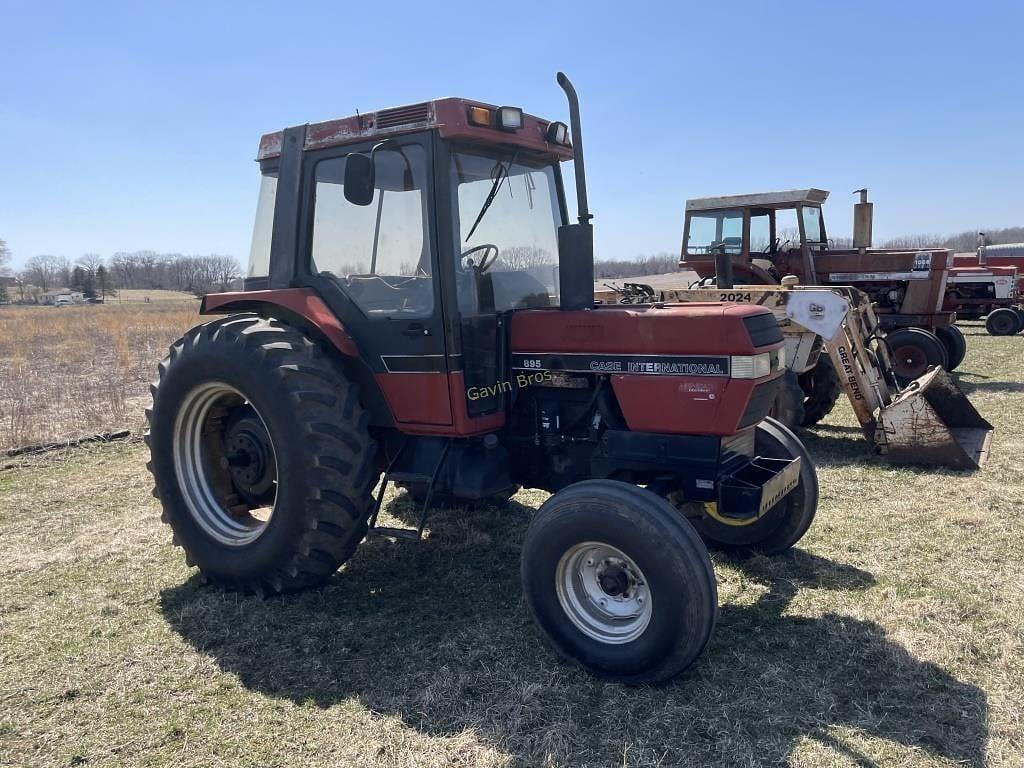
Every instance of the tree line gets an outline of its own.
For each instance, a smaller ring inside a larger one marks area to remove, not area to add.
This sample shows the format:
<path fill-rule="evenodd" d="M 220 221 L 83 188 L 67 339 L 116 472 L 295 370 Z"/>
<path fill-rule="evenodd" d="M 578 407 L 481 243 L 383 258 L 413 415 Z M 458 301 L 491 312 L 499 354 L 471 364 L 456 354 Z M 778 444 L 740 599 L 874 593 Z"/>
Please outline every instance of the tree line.
<path fill-rule="evenodd" d="M 87 298 L 101 298 L 114 295 L 120 289 L 174 290 L 201 296 L 209 292 L 229 290 L 242 276 L 241 265 L 232 255 L 202 255 L 162 254 L 151 251 L 119 252 L 106 259 L 97 254 L 85 254 L 74 261 L 62 256 L 38 255 L 29 259 L 23 268 L 13 275 L 8 267 L 12 255 L 4 242 L 0 239 L 0 301 L 38 302 L 42 294 L 55 290 L 66 289 L 80 292 Z"/>
<path fill-rule="evenodd" d="M 114 295 L 118 289 L 176 290 L 198 295 L 230 289 L 243 275 L 241 266 L 235 257 L 224 255 L 202 255 L 162 254 L 151 251 L 117 252 L 107 260 L 96 254 L 86 254 L 73 261 L 61 256 L 41 255 L 32 257 L 21 270 L 13 275 L 9 265 L 13 256 L 5 241 L 0 238 L 0 301 L 38 301 L 43 292 L 64 288 L 79 291 L 89 299 Z M 669 273 L 678 270 L 679 254 L 670 252 L 662 252 L 654 255 L 642 255 L 629 259 L 600 259 L 595 262 L 595 279 L 601 279 Z M 976 249 L 978 232 L 973 230 L 947 235 L 916 235 L 891 238 L 876 244 L 883 248 L 911 248 L 944 247 L 959 252 L 971 252 Z M 993 244 L 1024 242 L 1024 226 L 985 230 L 987 242 Z M 553 256 L 522 252 L 513 249 L 504 254 L 517 269 L 553 261 Z M 852 248 L 852 239 L 848 237 L 832 238 L 832 247 Z"/>

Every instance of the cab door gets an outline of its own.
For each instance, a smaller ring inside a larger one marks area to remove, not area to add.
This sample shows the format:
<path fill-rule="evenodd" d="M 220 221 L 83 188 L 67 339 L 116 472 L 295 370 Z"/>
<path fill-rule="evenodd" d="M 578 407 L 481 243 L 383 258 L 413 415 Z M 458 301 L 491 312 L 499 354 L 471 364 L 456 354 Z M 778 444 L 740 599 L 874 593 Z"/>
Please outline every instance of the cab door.
<path fill-rule="evenodd" d="M 306 235 L 306 280 L 324 298 L 356 341 L 379 386 L 398 425 L 448 426 L 452 421 L 439 281 L 432 178 L 432 149 L 428 134 L 399 137 L 376 143 L 308 153 L 304 165 L 304 188 L 309 190 Z M 345 198 L 344 182 L 347 159 L 353 153 L 372 153 L 375 172 L 373 199 L 368 205 L 358 205 Z"/>

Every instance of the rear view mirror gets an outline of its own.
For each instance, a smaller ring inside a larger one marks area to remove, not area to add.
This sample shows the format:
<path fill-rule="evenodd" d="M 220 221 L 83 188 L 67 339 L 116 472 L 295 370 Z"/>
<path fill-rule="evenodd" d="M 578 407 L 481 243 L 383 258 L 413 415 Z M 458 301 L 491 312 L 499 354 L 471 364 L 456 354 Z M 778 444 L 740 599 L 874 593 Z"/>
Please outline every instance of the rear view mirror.
<path fill-rule="evenodd" d="M 353 153 L 346 157 L 344 180 L 344 197 L 353 204 L 361 206 L 370 205 L 374 199 L 375 185 L 374 161 L 372 155 Z"/>

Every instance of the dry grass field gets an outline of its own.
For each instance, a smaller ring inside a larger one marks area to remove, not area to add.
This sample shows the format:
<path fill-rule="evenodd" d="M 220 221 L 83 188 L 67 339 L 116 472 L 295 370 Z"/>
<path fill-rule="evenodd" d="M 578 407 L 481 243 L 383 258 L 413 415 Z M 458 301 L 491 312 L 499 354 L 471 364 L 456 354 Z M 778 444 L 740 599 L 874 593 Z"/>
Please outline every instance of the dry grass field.
<path fill-rule="evenodd" d="M 0 452 L 14 447 L 75 438 L 105 430 L 125 428 L 139 429 L 149 397 L 148 385 L 155 375 L 155 363 L 165 355 L 168 344 L 199 320 L 197 300 L 182 301 L 186 294 L 163 292 L 178 297 L 144 303 L 129 295 L 125 304 L 85 305 L 70 307 L 0 307 Z"/>
<path fill-rule="evenodd" d="M 27 458 L 17 470 L 0 471 L 0 765 L 37 766 L 757 766 L 1024 766 L 1024 425 L 1024 337 L 992 338 L 974 323 L 966 327 L 970 348 L 959 381 L 998 430 L 990 465 L 975 475 L 893 468 L 867 455 L 846 404 L 804 438 L 819 467 L 822 494 L 818 519 L 795 551 L 782 557 L 740 560 L 714 555 L 722 613 L 712 644 L 691 670 L 663 688 L 629 688 L 603 682 L 561 661 L 544 646 L 526 611 L 519 588 L 518 549 L 528 520 L 545 495 L 524 491 L 506 508 L 434 513 L 424 543 L 372 540 L 322 590 L 265 601 L 202 585 L 160 523 L 139 443 L 86 446 Z M 152 328 L 143 334 L 152 350 L 129 345 L 124 366 L 144 379 L 163 348 Z M 400 492 L 385 502 L 390 516 L 409 517 L 409 500 Z M 162 328 L 189 323 L 185 315 L 161 319 Z"/>

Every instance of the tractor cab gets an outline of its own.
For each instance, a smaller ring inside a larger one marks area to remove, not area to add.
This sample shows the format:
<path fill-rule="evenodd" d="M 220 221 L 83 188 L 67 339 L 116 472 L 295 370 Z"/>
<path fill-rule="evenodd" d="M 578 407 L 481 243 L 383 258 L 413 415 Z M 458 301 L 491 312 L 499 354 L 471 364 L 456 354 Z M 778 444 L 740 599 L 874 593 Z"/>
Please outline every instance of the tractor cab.
<path fill-rule="evenodd" d="M 821 207 L 828 196 L 828 191 L 811 188 L 783 192 L 690 199 L 686 204 L 681 265 L 698 272 L 702 277 L 715 274 L 716 256 L 727 255 L 737 280 L 744 283 L 774 284 L 785 274 L 814 275 L 814 255 L 827 247 L 828 242 Z"/>
<path fill-rule="evenodd" d="M 258 158 L 262 181 L 245 292 L 308 290 L 328 306 L 360 348 L 357 375 L 372 378 L 382 394 L 371 416 L 380 424 L 395 423 L 458 433 L 486 431 L 498 424 L 502 395 L 466 398 L 464 392 L 490 392 L 511 374 L 500 358 L 508 353 L 505 321 L 512 311 L 560 307 L 559 230 L 568 227 L 559 162 L 573 158 L 566 125 L 525 114 L 521 109 L 450 98 L 291 129 L 262 137 Z M 223 310 L 222 298 L 210 297 L 206 310 Z M 592 255 L 584 252 L 576 257 L 585 270 Z M 237 305 L 239 296 L 226 297 Z"/>

